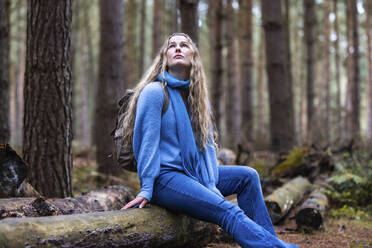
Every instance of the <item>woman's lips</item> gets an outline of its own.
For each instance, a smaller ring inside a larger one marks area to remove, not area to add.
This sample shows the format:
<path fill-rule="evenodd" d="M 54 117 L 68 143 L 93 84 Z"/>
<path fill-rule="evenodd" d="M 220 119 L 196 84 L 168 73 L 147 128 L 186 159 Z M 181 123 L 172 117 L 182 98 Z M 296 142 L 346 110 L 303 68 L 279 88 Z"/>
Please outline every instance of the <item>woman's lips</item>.
<path fill-rule="evenodd" d="M 175 55 L 174 57 L 175 59 L 182 58 L 184 57 L 181 55 Z"/>

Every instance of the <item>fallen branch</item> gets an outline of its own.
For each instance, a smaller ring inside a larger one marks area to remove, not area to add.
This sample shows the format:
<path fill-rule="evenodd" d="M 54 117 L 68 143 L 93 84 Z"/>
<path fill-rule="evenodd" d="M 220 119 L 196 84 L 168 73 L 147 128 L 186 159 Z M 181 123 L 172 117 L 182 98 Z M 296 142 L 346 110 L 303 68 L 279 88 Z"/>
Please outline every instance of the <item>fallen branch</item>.
<path fill-rule="evenodd" d="M 17 218 L 8 218 L 0 221 L 0 247 L 52 247 L 129 247 L 133 248 L 142 247 L 202 247 L 206 244 L 211 241 L 211 236 L 215 232 L 216 226 L 211 224 L 193 219 L 183 215 L 177 215 L 157 206 L 149 206 L 144 209 L 136 209 L 101 212 L 60 216 Z"/>
<path fill-rule="evenodd" d="M 306 179 L 302 177 L 297 177 L 293 179 L 274 191 L 274 192 L 265 198 L 265 203 L 270 215 L 271 219 L 274 224 L 278 223 L 290 210 L 294 206 L 299 203 L 303 196 L 309 191 L 311 186 L 310 182 Z"/>
<path fill-rule="evenodd" d="M 296 214 L 296 223 L 299 230 L 309 231 L 314 230 L 318 230 L 322 226 L 327 209 L 328 205 L 328 199 L 326 195 L 322 193 L 317 189 L 310 194 L 307 200 L 303 203 L 299 209 Z"/>

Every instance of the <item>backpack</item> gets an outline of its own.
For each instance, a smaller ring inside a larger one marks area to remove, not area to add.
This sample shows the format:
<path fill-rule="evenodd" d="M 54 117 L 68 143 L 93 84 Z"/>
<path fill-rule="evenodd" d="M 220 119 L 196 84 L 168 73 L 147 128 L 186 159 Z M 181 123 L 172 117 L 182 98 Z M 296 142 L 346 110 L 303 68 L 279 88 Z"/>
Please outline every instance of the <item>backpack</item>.
<path fill-rule="evenodd" d="M 116 125 L 111 134 L 113 136 L 114 144 L 114 151 L 113 153 L 114 159 L 119 167 L 123 169 L 128 171 L 137 172 L 137 162 L 134 155 L 132 145 L 128 145 L 124 143 L 123 134 L 123 128 L 122 128 L 125 116 L 125 113 L 128 107 L 133 94 L 134 94 L 134 89 L 127 89 L 124 94 L 122 98 L 118 101 L 119 109 L 116 121 Z M 166 86 L 166 83 L 163 82 L 164 98 L 162 110 L 162 116 L 166 111 L 168 107 L 169 99 L 169 93 Z"/>

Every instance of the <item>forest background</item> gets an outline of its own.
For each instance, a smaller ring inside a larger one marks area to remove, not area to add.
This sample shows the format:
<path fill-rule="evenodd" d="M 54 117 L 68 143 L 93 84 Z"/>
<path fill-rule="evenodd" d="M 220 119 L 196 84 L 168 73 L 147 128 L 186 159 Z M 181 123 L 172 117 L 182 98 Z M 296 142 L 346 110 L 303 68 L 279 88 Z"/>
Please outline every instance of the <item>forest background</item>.
<path fill-rule="evenodd" d="M 193 0 L 120 0 L 100 1 L 94 0 L 58 1 L 58 4 L 40 1 L 2 0 L 0 26 L 1 92 L 0 143 L 9 143 L 19 151 L 35 173 L 30 176 L 32 184 L 45 195 L 64 197 L 71 194 L 70 180 L 73 149 L 94 151 L 99 172 L 109 176 L 119 173 L 111 156 L 113 144 L 110 134 L 115 124 L 118 100 L 126 89 L 134 87 L 151 63 L 161 44 L 169 34 L 182 31 L 190 34 L 199 47 L 207 76 L 211 102 L 220 136 L 220 146 L 236 150 L 239 146 L 243 151 L 268 150 L 286 153 L 296 146 L 313 145 L 320 147 L 369 144 L 372 139 L 372 97 L 371 0 L 285 0 L 281 1 L 231 0 L 201 1 Z M 51 178 L 58 178 L 60 186 L 53 185 Z"/>

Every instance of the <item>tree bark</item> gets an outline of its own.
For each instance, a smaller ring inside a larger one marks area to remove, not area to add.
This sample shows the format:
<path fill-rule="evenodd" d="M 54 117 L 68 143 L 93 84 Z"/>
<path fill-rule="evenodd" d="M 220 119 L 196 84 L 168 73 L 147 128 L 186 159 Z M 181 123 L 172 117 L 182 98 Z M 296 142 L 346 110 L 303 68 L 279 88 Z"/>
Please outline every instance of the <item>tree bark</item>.
<path fill-rule="evenodd" d="M 10 34 L 10 25 L 9 20 L 10 4 L 10 0 L 2 0 L 0 3 L 0 69 L 0 113 L 0 144 L 5 144 L 9 142 L 10 138 L 9 108 L 10 107 L 9 102 L 10 89 L 9 74 L 9 64 Z"/>
<path fill-rule="evenodd" d="M 282 20 L 281 9 L 281 1 L 276 1 L 262 0 L 262 15 L 263 25 L 265 32 L 266 64 L 269 87 L 270 111 L 271 146 L 273 151 L 288 151 L 293 147 L 295 134 L 294 127 L 292 89 L 287 80 L 286 71 L 285 67 L 286 63 Z"/>
<path fill-rule="evenodd" d="M 184 33 L 188 34 L 195 44 L 198 44 L 198 13 L 197 11 L 199 0 L 179 0 L 179 8 L 181 15 L 181 31 Z"/>
<path fill-rule="evenodd" d="M 45 199 L 41 197 L 13 198 L 0 199 L 0 219 L 11 217 L 34 217 L 47 216 L 64 215 L 85 213 L 118 210 L 131 200 L 135 198 L 135 193 L 131 188 L 123 186 L 109 186 L 102 189 L 91 191 L 91 192 L 74 197 L 64 198 L 55 198 Z"/>
<path fill-rule="evenodd" d="M 24 97 L 25 101 L 23 149 L 24 160 L 29 165 L 29 181 L 37 191 L 48 197 L 65 197 L 72 195 L 71 184 L 72 152 L 71 153 L 72 130 L 72 89 L 70 40 L 71 26 L 71 0 L 54 2 L 33 0 L 27 2 L 27 42 L 26 65 Z"/>
<path fill-rule="evenodd" d="M 221 126 L 222 107 L 221 106 L 223 87 L 223 70 L 222 51 L 223 47 L 222 42 L 222 26 L 223 12 L 222 0 L 210 0 L 209 3 L 208 16 L 210 32 L 210 36 L 209 38 L 211 46 L 211 100 L 215 121 L 218 130 Z"/>
<path fill-rule="evenodd" d="M 126 82 L 128 87 L 131 88 L 135 86 L 138 82 L 137 67 L 138 61 L 137 63 L 136 44 L 137 40 L 136 35 L 136 29 L 135 31 L 136 25 L 137 7 L 136 0 L 127 0 L 125 6 L 125 31 L 124 36 L 125 34 L 124 51 L 124 71 L 128 73 L 124 73 L 124 82 Z"/>
<path fill-rule="evenodd" d="M 242 133 L 242 142 L 244 146 L 249 147 L 253 140 L 253 122 L 254 120 L 253 115 L 253 111 L 254 107 L 253 104 L 254 100 L 253 87 L 253 74 L 254 70 L 253 55 L 252 46 L 253 48 L 253 27 L 252 23 L 253 19 L 252 13 L 253 1 L 251 0 L 240 0 L 239 3 L 239 31 L 240 36 L 239 38 L 241 66 L 241 93 Z"/>
<path fill-rule="evenodd" d="M 287 215 L 291 208 L 295 206 L 310 189 L 311 185 L 309 181 L 305 178 L 301 177 L 296 177 L 298 178 L 293 179 L 274 191 L 274 192 L 265 198 L 265 203 L 271 218 L 273 225 L 277 223 Z"/>
<path fill-rule="evenodd" d="M 304 0 L 304 28 L 306 48 L 306 74 L 307 96 L 307 136 L 308 134 L 307 140 L 311 143 L 313 139 L 312 135 L 313 131 L 312 128 L 314 124 L 315 120 L 314 97 L 315 73 L 315 41 L 316 33 L 315 31 L 316 25 L 315 0 Z"/>
<path fill-rule="evenodd" d="M 321 227 L 324 222 L 325 215 L 328 207 L 328 199 L 326 195 L 322 193 L 317 189 L 313 191 L 307 199 L 300 207 L 295 216 L 296 220 L 297 228 L 300 230 L 309 231 L 313 230 L 317 230 Z"/>
<path fill-rule="evenodd" d="M 125 86 L 123 80 L 124 73 L 123 56 L 123 0 L 100 0 L 100 45 L 98 85 L 96 99 L 95 122 L 94 138 L 96 146 L 96 156 L 98 167 L 98 171 L 107 175 L 114 175 L 120 173 L 120 169 L 116 167 L 112 157 L 108 157 L 113 151 L 113 143 L 110 134 L 115 125 L 115 120 L 117 112 L 117 103 L 120 98 Z"/>
<path fill-rule="evenodd" d="M 225 37 L 227 52 L 227 82 L 225 90 L 226 94 L 225 106 L 226 118 L 226 142 L 225 146 L 231 149 L 235 150 L 238 144 L 240 144 L 241 130 L 240 95 L 240 72 L 239 68 L 240 62 L 239 63 L 238 41 L 233 34 L 236 33 L 235 22 L 234 23 L 235 15 L 234 10 L 232 6 L 232 0 L 228 0 L 226 8 L 226 28 Z"/>
<path fill-rule="evenodd" d="M 25 247 L 23 246 L 37 247 L 41 246 L 46 247 L 122 247 L 134 248 L 153 247 L 203 247 L 211 240 L 211 236 L 216 229 L 215 225 L 193 219 L 183 215 L 177 215 L 157 206 L 152 205 L 142 209 L 133 209 L 122 211 L 112 211 L 84 214 L 79 214 L 64 216 L 57 216 L 30 218 L 8 218 L 1 221 L 0 226 L 0 247 Z"/>
<path fill-rule="evenodd" d="M 365 7 L 367 11 L 366 25 L 367 43 L 367 60 L 368 68 L 367 89 L 367 140 L 369 144 L 372 144 L 372 35 L 371 31 L 372 27 L 372 2 L 370 1 L 366 1 L 365 3 Z"/>
<path fill-rule="evenodd" d="M 145 44 L 146 38 L 146 24 L 147 20 L 146 9 L 146 0 L 141 0 L 141 9 L 140 28 L 140 46 L 139 65 L 139 75 L 141 76 L 143 73 L 145 69 L 144 67 L 145 65 L 145 54 L 146 48 Z"/>
<path fill-rule="evenodd" d="M 154 59 L 155 57 L 158 53 L 164 41 L 164 22 L 165 4 L 165 0 L 154 0 L 153 3 L 153 18 L 152 45 L 152 58 Z"/>

